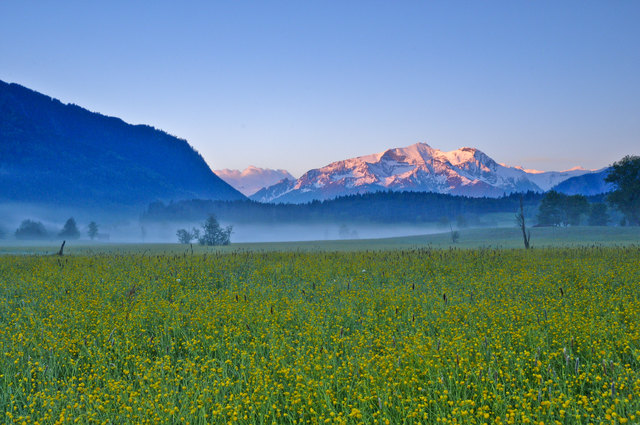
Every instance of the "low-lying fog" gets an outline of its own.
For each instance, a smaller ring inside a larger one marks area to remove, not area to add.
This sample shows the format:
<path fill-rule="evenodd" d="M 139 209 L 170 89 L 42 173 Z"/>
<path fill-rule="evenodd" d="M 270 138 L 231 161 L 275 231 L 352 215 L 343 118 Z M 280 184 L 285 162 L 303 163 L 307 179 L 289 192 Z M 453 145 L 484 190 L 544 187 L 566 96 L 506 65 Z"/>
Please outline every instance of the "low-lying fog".
<path fill-rule="evenodd" d="M 74 217 L 81 240 L 89 241 L 88 224 L 93 220 L 98 226 L 98 233 L 94 240 L 102 242 L 123 243 L 178 243 L 176 233 L 178 229 L 202 228 L 202 222 L 166 223 L 141 223 L 139 219 L 84 213 L 75 214 L 70 211 L 46 209 L 38 206 L 12 205 L 0 205 L 0 215 L 2 219 L 0 226 L 0 243 L 54 242 L 65 238 L 59 235 L 68 219 Z M 233 225 L 232 242 L 271 242 L 379 238 L 443 232 L 447 230 L 441 226 L 417 225 L 354 224 L 342 223 L 282 224 L 253 224 L 242 223 Z M 40 239 L 17 239 L 14 234 L 23 221 L 28 220 L 42 223 L 48 235 Z M 227 226 L 231 223 L 220 222 L 221 226 Z"/>
<path fill-rule="evenodd" d="M 306 224 L 244 224 L 233 225 L 233 232 L 231 236 L 232 243 L 253 242 L 270 242 L 357 239 L 381 238 L 436 233 L 446 231 L 445 229 L 428 226 L 360 224 L 332 224 L 328 223 Z M 176 232 L 178 228 L 190 229 L 199 225 L 199 223 L 186 223 L 182 226 L 157 224 L 144 226 L 148 241 L 159 242 L 177 242 Z M 220 223 L 224 227 L 228 223 Z"/>
<path fill-rule="evenodd" d="M 196 222 L 144 223 L 130 211 L 106 212 L 102 211 L 86 212 L 74 212 L 69 210 L 45 208 L 40 206 L 5 204 L 0 206 L 0 244 L 27 244 L 37 242 L 57 242 L 67 238 L 60 235 L 66 221 L 73 216 L 80 235 L 80 241 L 90 241 L 88 233 L 89 223 L 93 221 L 98 225 L 98 234 L 94 236 L 94 241 L 116 243 L 178 243 L 176 232 L 180 229 L 191 231 L 194 227 L 201 229 L 204 221 Z M 247 223 L 232 223 L 220 222 L 222 227 L 233 225 L 231 243 L 254 242 L 274 242 L 382 238 L 449 232 L 449 225 L 441 223 L 413 224 L 340 223 L 279 224 Z M 15 235 L 16 229 L 27 219 L 42 223 L 47 233 L 46 237 L 39 239 L 18 239 Z"/>

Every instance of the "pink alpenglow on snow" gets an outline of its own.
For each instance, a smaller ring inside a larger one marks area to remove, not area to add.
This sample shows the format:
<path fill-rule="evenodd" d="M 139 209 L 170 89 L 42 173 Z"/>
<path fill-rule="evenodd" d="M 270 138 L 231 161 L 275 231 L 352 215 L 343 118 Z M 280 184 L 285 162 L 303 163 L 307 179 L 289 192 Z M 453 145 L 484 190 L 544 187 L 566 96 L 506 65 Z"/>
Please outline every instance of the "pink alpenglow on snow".
<path fill-rule="evenodd" d="M 291 180 L 296 180 L 287 170 L 279 169 L 267 169 L 256 167 L 251 165 L 242 171 L 229 169 L 213 170 L 219 177 L 237 190 L 247 196 L 253 195 L 256 192 L 265 187 L 268 187 L 279 182 L 284 179 Z"/>
<path fill-rule="evenodd" d="M 498 197 L 508 193 L 532 191 L 542 192 L 569 178 L 591 172 L 580 168 L 559 172 L 546 172 L 530 173 L 518 167 L 512 167 L 500 164 L 478 149 L 467 147 L 447 152 L 435 149 L 425 143 L 417 143 L 407 147 L 389 149 L 383 152 L 334 162 L 321 168 L 310 170 L 295 181 L 281 181 L 254 194 L 252 199 L 262 202 L 291 202 L 296 203 L 328 199 L 339 196 L 384 190 L 403 191 L 419 191 L 444 193 L 477 197 Z"/>

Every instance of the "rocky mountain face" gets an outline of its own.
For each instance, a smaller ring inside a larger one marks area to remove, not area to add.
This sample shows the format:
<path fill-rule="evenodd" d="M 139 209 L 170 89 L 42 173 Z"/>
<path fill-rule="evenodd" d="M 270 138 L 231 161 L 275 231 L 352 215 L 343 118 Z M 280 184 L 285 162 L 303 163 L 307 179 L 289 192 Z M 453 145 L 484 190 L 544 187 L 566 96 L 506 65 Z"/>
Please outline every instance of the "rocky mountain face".
<path fill-rule="evenodd" d="M 229 169 L 213 170 L 218 176 L 237 190 L 247 196 L 251 195 L 263 188 L 271 186 L 279 182 L 284 179 L 294 181 L 295 179 L 287 170 L 279 169 L 266 169 L 253 166 L 250 166 L 243 171 Z"/>
<path fill-rule="evenodd" d="M 227 200 L 246 199 L 243 195 L 215 175 L 198 152 L 183 140 L 149 126 L 128 124 L 120 119 L 91 112 L 76 105 L 66 104 L 16 84 L 10 84 L 0 81 L 0 202 L 25 202 L 52 205 L 65 205 L 101 207 L 106 206 L 132 206 L 145 205 L 153 200 L 208 199 Z"/>
<path fill-rule="evenodd" d="M 383 152 L 335 162 L 321 168 L 310 170 L 295 181 L 281 181 L 257 192 L 250 198 L 262 202 L 297 203 L 334 198 L 338 196 L 387 190 L 398 191 L 420 191 L 479 197 L 498 197 L 509 193 L 532 191 L 540 192 L 545 191 L 568 178 L 588 173 L 590 170 L 576 169 L 563 172 L 533 172 L 500 164 L 478 149 L 466 147 L 447 152 L 436 149 L 424 143 L 418 143 L 407 147 L 389 149 Z"/>

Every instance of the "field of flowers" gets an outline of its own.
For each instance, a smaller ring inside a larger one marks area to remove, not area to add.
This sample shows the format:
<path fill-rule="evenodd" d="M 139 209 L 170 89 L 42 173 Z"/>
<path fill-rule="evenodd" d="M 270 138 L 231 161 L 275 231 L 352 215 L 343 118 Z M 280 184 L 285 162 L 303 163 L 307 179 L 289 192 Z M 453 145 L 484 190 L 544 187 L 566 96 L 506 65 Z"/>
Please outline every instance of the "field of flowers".
<path fill-rule="evenodd" d="M 81 424 L 168 423 L 217 423 L 278 424 L 325 423 L 366 424 L 439 423 L 640 424 L 640 247 L 517 250 L 415 250 L 380 252 L 244 252 L 191 255 L 158 255 L 0 256 L 0 423 Z"/>

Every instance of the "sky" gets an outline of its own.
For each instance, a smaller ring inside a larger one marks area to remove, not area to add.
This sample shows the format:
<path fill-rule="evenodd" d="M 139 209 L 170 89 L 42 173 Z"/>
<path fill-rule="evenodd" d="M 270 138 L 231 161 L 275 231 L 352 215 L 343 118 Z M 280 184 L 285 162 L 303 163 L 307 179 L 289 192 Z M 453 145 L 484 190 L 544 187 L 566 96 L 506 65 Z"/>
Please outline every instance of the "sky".
<path fill-rule="evenodd" d="M 0 80 L 17 83 L 66 102 L 137 124 L 148 124 L 190 141 L 213 169 L 242 169 L 250 165 L 286 169 L 296 176 L 331 162 L 422 142 L 446 151 L 465 146 L 476 147 L 499 162 L 538 170 L 563 170 L 578 166 L 597 170 L 629 154 L 640 154 L 640 4 L 636 1 L 318 1 L 164 1 L 112 0 L 108 2 L 0 0 Z"/>

